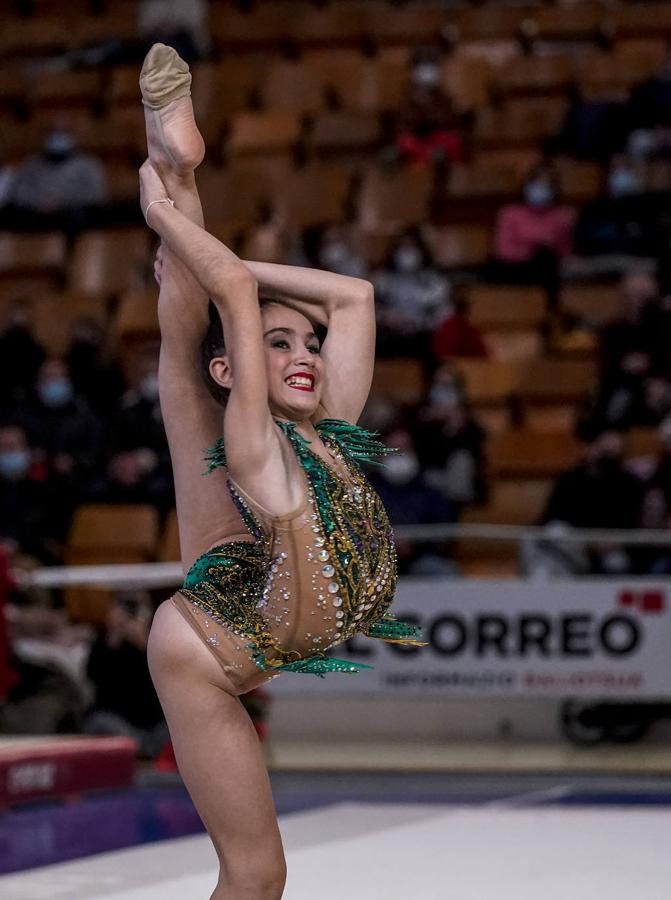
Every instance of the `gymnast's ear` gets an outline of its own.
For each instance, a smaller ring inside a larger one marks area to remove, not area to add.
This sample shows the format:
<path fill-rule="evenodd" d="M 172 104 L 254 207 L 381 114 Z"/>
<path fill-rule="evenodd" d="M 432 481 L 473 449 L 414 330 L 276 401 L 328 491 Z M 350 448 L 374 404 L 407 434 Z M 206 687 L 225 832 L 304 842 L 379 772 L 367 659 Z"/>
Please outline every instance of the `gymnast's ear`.
<path fill-rule="evenodd" d="M 216 356 L 209 361 L 209 372 L 212 379 L 218 386 L 227 390 L 231 390 L 233 383 L 233 375 L 227 354 L 226 355 Z"/>

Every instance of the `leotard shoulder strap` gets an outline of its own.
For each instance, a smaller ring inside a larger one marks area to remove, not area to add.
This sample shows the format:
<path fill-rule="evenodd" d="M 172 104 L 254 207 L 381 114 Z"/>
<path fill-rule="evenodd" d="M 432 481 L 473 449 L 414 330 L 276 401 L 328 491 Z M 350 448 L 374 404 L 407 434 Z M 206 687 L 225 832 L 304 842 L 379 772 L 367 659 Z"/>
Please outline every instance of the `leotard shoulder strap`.
<path fill-rule="evenodd" d="M 356 463 L 381 464 L 373 457 L 386 456 L 397 451 L 377 440 L 377 433 L 373 432 L 339 419 L 326 418 L 319 421 L 314 427 L 321 438 L 330 438 L 336 442 L 347 458 Z M 309 448 L 309 442 L 297 432 L 295 422 L 275 421 L 293 445 L 298 455 L 305 460 L 306 452 Z M 208 465 L 205 475 L 209 474 L 215 469 L 227 466 L 224 441 L 223 437 L 218 439 L 214 445 L 206 450 L 205 461 Z"/>

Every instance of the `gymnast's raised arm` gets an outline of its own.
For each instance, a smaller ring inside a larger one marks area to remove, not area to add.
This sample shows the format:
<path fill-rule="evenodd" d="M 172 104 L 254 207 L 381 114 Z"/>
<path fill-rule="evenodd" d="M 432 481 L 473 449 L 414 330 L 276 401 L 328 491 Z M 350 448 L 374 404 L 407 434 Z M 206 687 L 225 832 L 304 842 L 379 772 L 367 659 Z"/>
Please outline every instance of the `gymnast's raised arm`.
<path fill-rule="evenodd" d="M 366 402 L 372 381 L 375 345 L 374 293 L 372 284 L 364 280 L 308 268 L 249 261 L 245 261 L 263 293 L 278 299 L 328 328 L 328 333 L 320 351 L 325 365 L 325 376 L 320 405 L 313 421 L 326 417 L 340 418 L 352 423 L 356 423 Z"/>
<path fill-rule="evenodd" d="M 281 459 L 279 438 L 268 405 L 268 389 L 263 346 L 263 332 L 255 277 L 232 251 L 185 216 L 167 201 L 167 194 L 161 180 L 147 161 L 140 169 L 141 201 L 148 223 L 160 236 L 163 242 L 190 271 L 216 306 L 221 318 L 226 342 L 226 355 L 211 361 L 210 370 L 217 383 L 231 390 L 224 417 L 224 435 L 229 470 L 235 479 L 245 485 L 249 473 L 275 475 L 280 473 L 267 471 L 269 463 L 275 467 Z"/>

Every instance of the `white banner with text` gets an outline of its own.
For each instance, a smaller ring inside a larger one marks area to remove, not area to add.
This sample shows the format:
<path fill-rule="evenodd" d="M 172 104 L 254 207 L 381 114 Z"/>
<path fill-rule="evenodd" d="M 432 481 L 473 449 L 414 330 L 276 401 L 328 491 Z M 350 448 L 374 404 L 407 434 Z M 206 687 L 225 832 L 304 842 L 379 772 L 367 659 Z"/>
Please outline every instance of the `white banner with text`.
<path fill-rule="evenodd" d="M 335 656 L 374 667 L 354 674 L 331 673 L 324 678 L 289 672 L 272 681 L 273 693 L 387 694 L 461 697 L 466 696 L 593 697 L 650 698 L 671 697 L 671 581 L 591 579 L 540 582 L 527 580 L 473 581 L 439 579 L 404 579 L 400 584 L 391 612 L 399 618 L 421 625 L 427 647 L 407 648 L 360 635 L 333 650 Z"/>

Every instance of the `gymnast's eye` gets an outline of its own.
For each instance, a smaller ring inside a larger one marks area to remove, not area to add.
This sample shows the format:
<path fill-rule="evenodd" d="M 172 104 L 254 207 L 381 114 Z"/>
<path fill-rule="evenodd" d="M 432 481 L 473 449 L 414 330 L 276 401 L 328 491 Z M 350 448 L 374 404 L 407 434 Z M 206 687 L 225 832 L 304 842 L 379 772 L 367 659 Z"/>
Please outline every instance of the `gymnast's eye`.
<path fill-rule="evenodd" d="M 309 345 L 307 348 L 309 352 L 317 355 L 320 353 L 320 349 L 319 345 Z"/>
<path fill-rule="evenodd" d="M 277 339 L 272 342 L 272 347 L 278 347 L 282 349 L 289 348 L 289 342 L 284 339 Z"/>

